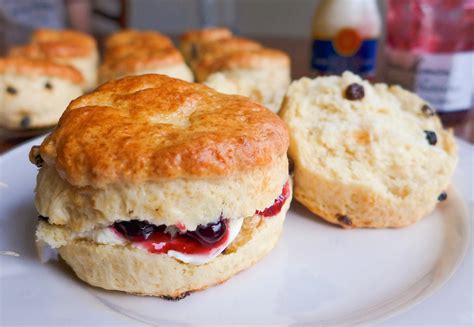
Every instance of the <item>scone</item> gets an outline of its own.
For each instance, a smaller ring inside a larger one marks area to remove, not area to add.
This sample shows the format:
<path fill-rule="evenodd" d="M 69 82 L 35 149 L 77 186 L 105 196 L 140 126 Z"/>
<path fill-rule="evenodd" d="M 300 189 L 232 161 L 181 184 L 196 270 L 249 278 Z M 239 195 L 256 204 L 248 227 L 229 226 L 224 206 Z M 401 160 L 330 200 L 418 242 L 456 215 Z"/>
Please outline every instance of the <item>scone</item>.
<path fill-rule="evenodd" d="M 199 55 L 201 45 L 208 42 L 217 41 L 221 41 L 232 37 L 232 33 L 229 29 L 222 27 L 212 27 L 198 30 L 191 30 L 185 33 L 180 36 L 180 49 L 187 63 L 191 65 L 192 63 Z"/>
<path fill-rule="evenodd" d="M 0 127 L 14 130 L 43 128 L 55 125 L 58 121 L 62 113 L 71 100 L 82 94 L 81 86 L 83 81 L 82 76 L 79 71 L 68 65 L 58 64 L 46 60 L 23 58 L 0 58 Z"/>
<path fill-rule="evenodd" d="M 290 144 L 289 155 L 294 161 L 294 188 L 295 198 L 313 212 L 329 222 L 346 227 L 401 227 L 414 223 L 432 211 L 437 202 L 446 199 L 446 191 L 457 162 L 456 146 L 451 132 L 443 129 L 439 119 L 429 105 L 416 95 L 399 87 L 382 84 L 373 85 L 346 71 L 341 77 L 335 76 L 322 77 L 314 79 L 303 78 L 292 83 L 287 92 L 280 115 L 290 128 Z"/>
<path fill-rule="evenodd" d="M 151 73 L 161 74 L 187 81 L 193 81 L 193 75 L 190 69 L 185 63 L 181 54 L 173 45 L 170 39 L 163 35 L 157 32 L 142 32 L 130 30 L 125 30 L 112 35 L 106 43 L 104 60 L 100 68 L 100 80 L 102 83 L 110 80 L 132 75 L 139 75 Z"/>
<path fill-rule="evenodd" d="M 250 39 L 241 37 L 232 36 L 232 37 L 204 42 L 199 45 L 199 49 L 196 53 L 193 61 L 191 66 L 197 63 L 204 57 L 208 56 L 213 57 L 222 56 L 226 54 L 238 51 L 250 51 L 259 50 L 263 48 L 263 47 L 260 43 Z"/>
<path fill-rule="evenodd" d="M 193 66 L 197 81 L 200 81 L 222 93 L 243 95 L 263 104 L 268 108 L 274 112 L 278 112 L 283 98 L 290 82 L 290 61 L 287 54 L 279 50 L 264 48 L 259 49 L 227 51 L 223 50 L 212 53 L 209 52 L 204 56 Z"/>
<path fill-rule="evenodd" d="M 115 33 L 108 37 L 105 43 L 105 50 L 106 52 L 110 50 L 115 47 L 123 46 L 136 47 L 140 47 L 147 46 L 159 48 L 170 47 L 174 47 L 173 43 L 170 38 L 158 32 L 154 31 L 139 31 L 130 29 L 126 29 Z"/>
<path fill-rule="evenodd" d="M 196 81 L 203 83 L 223 93 L 243 95 L 261 103 L 274 112 L 278 112 L 284 95 L 290 82 L 290 61 L 287 54 L 278 50 L 266 48 L 256 41 L 245 38 L 234 36 L 230 30 L 216 27 L 200 30 L 193 30 L 181 35 L 180 40 L 180 49 L 193 71 Z"/>
<path fill-rule="evenodd" d="M 291 199 L 291 186 L 289 182 L 287 152 L 290 137 L 282 120 L 262 106 L 243 97 L 220 94 L 210 88 L 161 75 L 149 75 L 127 77 L 106 83 L 93 92 L 73 101 L 62 116 L 58 126 L 40 147 L 33 147 L 29 159 L 40 167 L 36 187 L 36 206 L 41 216 L 37 231 L 38 240 L 58 249 L 60 255 L 72 268 L 79 278 L 94 286 L 136 294 L 178 299 L 193 291 L 200 290 L 221 283 L 240 271 L 252 265 L 270 251 L 278 240 Z"/>
<path fill-rule="evenodd" d="M 97 84 L 98 53 L 95 39 L 85 33 L 69 30 L 38 29 L 33 33 L 31 43 L 27 45 L 11 49 L 10 55 L 41 59 L 51 60 L 58 63 L 71 65 L 79 71 L 83 76 L 83 89 L 87 91 L 93 89 Z"/>

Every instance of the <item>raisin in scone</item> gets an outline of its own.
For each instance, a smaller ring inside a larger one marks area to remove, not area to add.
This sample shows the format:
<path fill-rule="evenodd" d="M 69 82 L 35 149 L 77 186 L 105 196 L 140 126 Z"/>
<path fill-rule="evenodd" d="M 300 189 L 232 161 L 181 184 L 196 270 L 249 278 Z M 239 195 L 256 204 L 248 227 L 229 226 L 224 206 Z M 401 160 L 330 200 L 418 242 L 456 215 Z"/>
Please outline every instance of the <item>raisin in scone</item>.
<path fill-rule="evenodd" d="M 432 210 L 438 201 L 445 199 L 445 191 L 449 184 L 457 162 L 456 146 L 451 132 L 444 129 L 432 108 L 418 96 L 399 87 L 382 84 L 373 85 L 346 71 L 341 77 L 331 76 L 313 79 L 303 78 L 292 83 L 288 90 L 280 114 L 290 128 L 290 142 L 289 155 L 294 161 L 294 190 L 295 198 L 313 212 L 328 221 L 348 228 L 355 227 L 402 227 L 416 222 Z"/>
<path fill-rule="evenodd" d="M 282 120 L 262 106 L 243 97 L 221 94 L 210 88 L 161 75 L 150 74 L 128 77 L 106 83 L 96 90 L 71 102 L 56 128 L 39 147 L 34 147 L 30 154 L 31 161 L 39 167 L 35 201 L 40 217 L 37 233 L 39 243 L 45 242 L 58 250 L 60 255 L 83 281 L 105 289 L 177 299 L 191 292 L 220 283 L 257 262 L 273 248 L 279 238 L 291 199 L 291 186 L 289 181 L 287 151 L 289 140 L 287 128 Z"/>

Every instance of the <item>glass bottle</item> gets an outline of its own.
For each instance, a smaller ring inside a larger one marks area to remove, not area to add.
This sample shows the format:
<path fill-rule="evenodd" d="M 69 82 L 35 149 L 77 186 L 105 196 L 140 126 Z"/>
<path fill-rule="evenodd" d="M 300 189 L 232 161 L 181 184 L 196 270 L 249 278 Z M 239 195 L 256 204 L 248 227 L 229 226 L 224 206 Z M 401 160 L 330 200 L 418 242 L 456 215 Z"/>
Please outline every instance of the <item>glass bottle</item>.
<path fill-rule="evenodd" d="M 381 20 L 377 5 L 376 0 L 321 0 L 313 18 L 312 31 L 312 50 L 311 67 L 318 75 L 335 74 L 340 74 L 347 69 L 366 78 L 372 78 L 375 73 L 378 42 L 381 32 Z"/>

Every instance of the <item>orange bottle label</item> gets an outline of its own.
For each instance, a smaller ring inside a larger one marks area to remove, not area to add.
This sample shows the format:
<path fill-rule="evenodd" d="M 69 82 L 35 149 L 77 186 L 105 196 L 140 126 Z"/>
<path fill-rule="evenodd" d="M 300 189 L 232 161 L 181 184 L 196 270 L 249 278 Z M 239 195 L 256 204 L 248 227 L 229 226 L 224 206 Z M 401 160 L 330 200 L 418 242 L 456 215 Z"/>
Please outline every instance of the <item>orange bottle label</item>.
<path fill-rule="evenodd" d="M 355 29 L 349 28 L 344 28 L 339 31 L 333 40 L 333 44 L 334 48 L 339 55 L 344 56 L 351 56 L 355 54 L 359 50 L 363 40 L 360 34 Z"/>
<path fill-rule="evenodd" d="M 320 74 L 340 74 L 346 70 L 348 70 L 365 77 L 369 78 L 373 76 L 375 71 L 376 58 L 378 39 L 364 39 L 358 31 L 352 28 L 343 28 L 332 38 L 323 39 L 316 37 L 313 41 L 311 67 Z"/>

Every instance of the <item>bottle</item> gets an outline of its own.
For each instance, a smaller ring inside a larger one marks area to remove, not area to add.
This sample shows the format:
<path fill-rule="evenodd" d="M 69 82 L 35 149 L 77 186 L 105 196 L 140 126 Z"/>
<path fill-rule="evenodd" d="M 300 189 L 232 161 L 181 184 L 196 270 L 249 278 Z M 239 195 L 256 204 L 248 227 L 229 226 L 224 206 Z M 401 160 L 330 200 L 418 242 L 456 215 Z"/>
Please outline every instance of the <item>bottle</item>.
<path fill-rule="evenodd" d="M 381 20 L 377 5 L 376 0 L 322 0 L 317 8 L 313 18 L 312 33 L 313 38 L 311 66 L 317 75 L 340 74 L 347 69 L 366 78 L 373 78 L 375 74 L 376 60 L 378 42 L 381 32 Z"/>
<path fill-rule="evenodd" d="M 389 0 L 388 5 L 387 28 L 387 38 L 385 50 L 386 60 L 385 80 L 390 83 L 395 83 L 413 91 L 430 103 L 440 113 L 450 113 L 466 111 L 473 107 L 474 89 L 474 0 L 419 0 L 407 1 Z"/>

